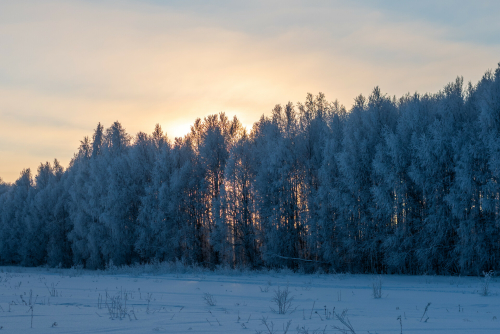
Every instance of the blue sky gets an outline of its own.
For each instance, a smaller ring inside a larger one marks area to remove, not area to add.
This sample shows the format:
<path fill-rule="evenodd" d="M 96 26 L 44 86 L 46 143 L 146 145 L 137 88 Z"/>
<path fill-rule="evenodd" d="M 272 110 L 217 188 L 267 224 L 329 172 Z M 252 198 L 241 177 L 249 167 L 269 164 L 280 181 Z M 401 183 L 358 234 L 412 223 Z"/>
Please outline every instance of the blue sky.
<path fill-rule="evenodd" d="M 132 135 L 140 131 L 151 132 L 159 122 L 171 138 L 185 134 L 195 118 L 222 111 L 237 116 L 249 127 L 263 114 L 268 114 L 275 104 L 302 101 L 307 93 L 324 92 L 329 100 L 337 100 L 349 108 L 357 94 L 368 95 L 377 84 L 385 94 L 400 96 L 408 92 L 436 92 L 460 74 L 467 81 L 477 82 L 487 69 L 495 69 L 500 59 L 500 5 L 493 1 L 157 1 L 0 1 L 0 177 L 12 183 L 24 167 L 35 169 L 40 163 L 58 158 L 66 167 L 84 135 L 90 135 L 99 121 L 106 127 L 118 119 Z"/>

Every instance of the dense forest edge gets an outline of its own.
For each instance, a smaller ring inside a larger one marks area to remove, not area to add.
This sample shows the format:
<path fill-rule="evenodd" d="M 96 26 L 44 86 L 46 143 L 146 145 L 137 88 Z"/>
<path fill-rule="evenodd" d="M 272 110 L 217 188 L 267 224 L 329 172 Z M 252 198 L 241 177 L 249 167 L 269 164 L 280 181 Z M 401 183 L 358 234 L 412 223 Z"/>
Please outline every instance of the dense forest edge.
<path fill-rule="evenodd" d="M 494 71 L 488 71 L 476 85 L 464 83 L 460 77 L 435 94 L 407 94 L 398 99 L 384 95 L 377 86 L 368 98 L 357 96 L 351 109 L 347 110 L 337 102 L 328 102 L 322 92 L 316 96 L 308 94 L 304 103 L 276 105 L 268 117 L 262 116 L 248 132 L 236 118 L 230 119 L 223 113 L 196 120 L 186 136 L 169 140 L 158 124 L 152 134 L 139 133 L 132 138 L 118 121 L 106 129 L 99 123 L 91 138 L 85 137 L 66 170 L 57 161 L 40 164 L 35 176 L 29 168 L 22 171 L 18 180 L 11 185 L 0 180 L 0 264 L 7 265 L 64 267 L 81 266 L 89 269 L 168 261 L 213 268 L 220 265 L 236 268 L 287 268 L 306 272 L 321 269 L 329 272 L 472 275 L 500 268 L 500 66 Z"/>

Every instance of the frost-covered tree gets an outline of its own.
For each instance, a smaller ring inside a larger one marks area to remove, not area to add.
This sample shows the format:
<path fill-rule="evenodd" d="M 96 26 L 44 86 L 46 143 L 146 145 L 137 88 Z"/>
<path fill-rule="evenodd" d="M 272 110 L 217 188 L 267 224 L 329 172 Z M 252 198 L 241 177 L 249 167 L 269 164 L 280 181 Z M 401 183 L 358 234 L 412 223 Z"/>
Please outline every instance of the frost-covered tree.
<path fill-rule="evenodd" d="M 169 240 L 170 236 L 168 235 L 170 219 L 167 222 L 168 212 L 168 195 L 163 202 L 159 191 L 168 192 L 170 179 L 172 175 L 172 170 L 170 160 L 170 145 L 159 124 L 157 124 L 152 135 L 147 138 L 143 136 L 139 151 L 134 144 L 132 161 L 143 156 L 144 161 L 137 163 L 135 174 L 142 176 L 143 182 L 136 184 L 144 187 L 139 208 L 137 220 L 135 248 L 143 260 L 147 261 L 152 259 L 156 259 L 160 261 L 176 259 L 170 256 L 174 253 Z"/>
<path fill-rule="evenodd" d="M 319 180 L 318 194 L 316 198 L 318 203 L 317 206 L 318 225 L 316 235 L 315 246 L 322 260 L 333 266 L 334 270 L 343 269 L 346 253 L 343 246 L 343 241 L 347 236 L 345 226 L 342 222 L 341 208 L 338 203 L 342 200 L 341 183 L 340 184 L 341 173 L 339 167 L 338 159 L 343 150 L 343 145 L 342 145 L 346 112 L 344 108 L 336 103 L 334 106 L 334 113 L 332 117 L 329 121 L 329 132 L 325 144 L 322 164 L 318 174 Z"/>
<path fill-rule="evenodd" d="M 233 146 L 229 155 L 224 173 L 225 181 L 222 186 L 218 209 L 216 239 L 216 249 L 221 255 L 225 263 L 232 265 L 236 264 L 256 267 L 262 263 L 259 252 L 258 229 L 255 214 L 255 192 L 253 188 L 255 179 L 254 161 L 252 154 L 252 142 L 245 132 L 240 140 Z"/>
<path fill-rule="evenodd" d="M 170 143 L 158 124 L 151 135 L 140 132 L 132 138 L 118 121 L 105 130 L 99 122 L 91 138 L 85 137 L 66 171 L 58 162 L 41 164 L 35 176 L 27 169 L 13 185 L 0 182 L 0 264 L 67 266 L 82 264 L 88 268 L 102 268 L 112 262 L 117 265 L 154 261 L 180 261 L 212 267 L 216 265 L 286 267 L 298 270 L 313 270 L 320 266 L 328 270 L 381 273 L 400 273 L 475 274 L 497 268 L 500 263 L 500 66 L 494 71 L 488 71 L 477 85 L 465 85 L 460 77 L 436 94 L 408 94 L 398 99 L 385 96 L 377 86 L 368 98 L 359 95 L 348 112 L 337 102 L 328 102 L 323 94 L 308 94 L 304 103 L 277 105 L 267 117 L 263 115 L 248 134 L 237 118 L 231 120 L 223 113 L 195 120 L 189 134 Z"/>
<path fill-rule="evenodd" d="M 19 249 L 23 240 L 23 235 L 26 228 L 27 218 L 29 215 L 30 200 L 33 192 L 33 181 L 30 169 L 26 169 L 21 172 L 20 176 L 10 188 L 9 190 L 2 195 L 2 211 L 0 231 L 0 251 L 1 261 L 6 264 L 17 264 L 23 262 L 23 250 Z"/>

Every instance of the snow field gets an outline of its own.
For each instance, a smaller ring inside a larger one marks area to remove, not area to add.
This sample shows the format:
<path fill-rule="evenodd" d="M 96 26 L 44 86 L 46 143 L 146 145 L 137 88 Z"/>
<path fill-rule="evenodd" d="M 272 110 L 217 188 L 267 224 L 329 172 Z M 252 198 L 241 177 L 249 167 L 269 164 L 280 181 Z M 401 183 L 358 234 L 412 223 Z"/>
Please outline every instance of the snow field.
<path fill-rule="evenodd" d="M 148 274 L 113 274 L 102 272 L 3 267 L 0 271 L 0 323 L 2 333 L 149 333 L 153 332 L 176 333 L 285 333 L 287 324 L 291 321 L 287 333 L 340 333 L 340 329 L 352 334 L 337 318 L 347 309 L 346 317 L 350 322 L 355 333 L 402 333 L 417 333 L 500 333 L 500 312 L 499 283 L 497 278 L 491 278 L 487 297 L 481 294 L 485 278 L 471 277 L 403 276 L 330 274 L 312 275 L 294 274 L 289 271 L 222 275 L 208 272 L 152 275 Z M 286 314 L 274 313 L 271 308 L 278 310 L 278 305 L 271 301 L 278 290 L 283 291 L 287 288 L 293 298 Z M 373 285 L 382 281 L 381 298 L 374 298 Z"/>

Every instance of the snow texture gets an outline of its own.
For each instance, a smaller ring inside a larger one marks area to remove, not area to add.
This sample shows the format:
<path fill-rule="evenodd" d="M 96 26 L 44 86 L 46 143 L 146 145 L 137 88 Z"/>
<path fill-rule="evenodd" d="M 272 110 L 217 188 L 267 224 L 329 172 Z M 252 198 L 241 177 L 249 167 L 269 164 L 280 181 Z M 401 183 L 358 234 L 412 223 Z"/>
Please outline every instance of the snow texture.
<path fill-rule="evenodd" d="M 489 283 L 489 295 L 483 297 L 484 278 L 468 277 L 326 274 L 309 275 L 293 273 L 286 269 L 281 271 L 245 272 L 222 270 L 212 272 L 197 268 L 169 268 L 170 273 L 149 272 L 142 267 L 110 268 L 106 271 L 89 271 L 78 269 L 50 269 L 11 267 L 1 267 L 0 272 L 0 323 L 2 333 L 256 333 L 283 333 L 290 320 L 289 333 L 341 333 L 334 328 L 346 329 L 338 318 L 346 310 L 344 320 L 348 319 L 355 333 L 402 333 L 425 333 L 499 333 L 500 317 L 499 281 L 493 277 Z M 270 310 L 277 307 L 272 301 L 276 290 L 288 288 L 292 297 L 291 308 L 283 315 Z M 382 298 L 373 298 L 373 283 L 382 282 Z M 212 306 L 206 301 L 207 294 L 213 298 Z"/>

